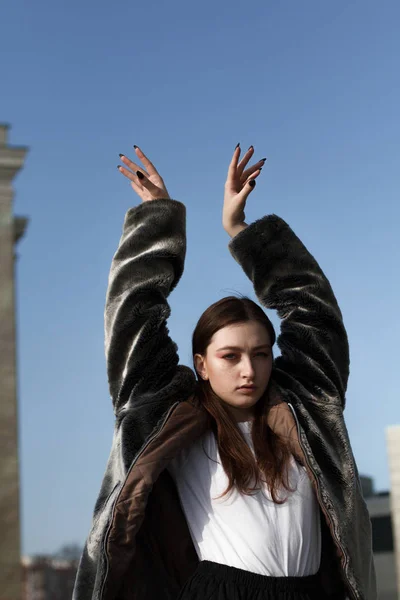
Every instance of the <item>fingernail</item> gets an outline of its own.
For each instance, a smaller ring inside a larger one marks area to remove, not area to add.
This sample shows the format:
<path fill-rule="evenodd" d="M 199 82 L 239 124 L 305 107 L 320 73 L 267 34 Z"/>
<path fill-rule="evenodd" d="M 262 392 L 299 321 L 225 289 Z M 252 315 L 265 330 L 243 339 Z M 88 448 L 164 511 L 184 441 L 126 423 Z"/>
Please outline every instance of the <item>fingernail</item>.
<path fill-rule="evenodd" d="M 120 155 L 119 153 L 120 158 L 124 157 L 124 155 L 120 153 Z"/>
<path fill-rule="evenodd" d="M 260 159 L 264 162 L 268 159 L 266 158 L 265 158 Z"/>
<path fill-rule="evenodd" d="M 236 149 L 240 146 L 240 142 L 236 145 L 235 149 Z"/>
<path fill-rule="evenodd" d="M 248 151 L 252 149 L 254 149 L 253 145 L 251 145 L 248 149 Z"/>
<path fill-rule="evenodd" d="M 136 173 L 139 179 L 144 179 L 144 177 L 143 173 L 142 173 L 139 171 L 136 172 Z"/>
<path fill-rule="evenodd" d="M 117 169 L 120 169 L 121 165 L 117 165 Z"/>
<path fill-rule="evenodd" d="M 135 150 L 136 149 L 139 147 L 136 145 L 133 146 Z"/>
<path fill-rule="evenodd" d="M 252 187 L 254 187 L 256 182 L 255 181 L 254 179 L 253 179 L 249 181 L 249 185 Z"/>

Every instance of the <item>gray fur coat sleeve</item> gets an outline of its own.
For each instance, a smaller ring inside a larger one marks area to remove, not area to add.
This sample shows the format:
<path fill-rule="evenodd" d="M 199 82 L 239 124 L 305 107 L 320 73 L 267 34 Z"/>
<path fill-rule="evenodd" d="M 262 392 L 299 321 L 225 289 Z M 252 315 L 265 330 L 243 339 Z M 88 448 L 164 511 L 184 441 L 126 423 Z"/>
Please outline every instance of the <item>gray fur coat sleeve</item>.
<path fill-rule="evenodd" d="M 171 311 L 166 298 L 178 283 L 183 272 L 186 249 L 186 207 L 176 200 L 159 199 L 140 204 L 127 212 L 119 245 L 113 258 L 109 276 L 105 310 L 105 348 L 109 388 L 116 415 L 129 409 L 131 404 L 143 402 L 150 398 L 152 403 L 157 402 L 159 393 L 165 398 L 164 406 L 168 401 L 168 397 L 181 392 L 183 396 L 191 394 L 195 381 L 194 373 L 187 367 L 178 365 L 179 360 L 176 344 L 171 340 L 166 323 Z"/>
<path fill-rule="evenodd" d="M 283 387 L 293 389 L 302 399 L 314 402 L 331 403 L 344 408 L 346 387 L 349 374 L 349 347 L 341 312 L 329 282 L 316 261 L 285 221 L 275 215 L 270 215 L 254 222 L 232 239 L 229 245 L 230 252 L 252 282 L 259 301 L 268 309 L 276 309 L 281 321 L 281 331 L 277 341 L 282 354 L 274 362 L 274 377 Z"/>

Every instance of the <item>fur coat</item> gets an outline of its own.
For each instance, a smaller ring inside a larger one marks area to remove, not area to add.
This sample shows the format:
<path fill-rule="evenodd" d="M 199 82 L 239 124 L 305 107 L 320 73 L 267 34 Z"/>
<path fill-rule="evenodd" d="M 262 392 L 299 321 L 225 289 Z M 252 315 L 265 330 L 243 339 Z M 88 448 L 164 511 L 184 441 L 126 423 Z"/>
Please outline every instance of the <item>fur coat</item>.
<path fill-rule="evenodd" d="M 198 561 L 175 485 L 166 468 L 171 458 L 206 432 L 207 420 L 205 410 L 196 396 L 196 377 L 192 369 L 180 364 L 176 345 L 170 337 L 167 325 L 170 309 L 167 298 L 182 276 L 186 251 L 186 208 L 180 201 L 160 199 L 140 204 L 127 212 L 119 245 L 112 262 L 105 306 L 105 346 L 109 387 L 115 413 L 115 427 L 111 451 L 76 578 L 73 600 L 175 600 L 184 583 L 195 571 Z M 345 396 L 349 370 L 349 348 L 341 313 L 330 285 L 316 261 L 287 224 L 275 214 L 253 222 L 229 242 L 229 251 L 251 281 L 260 304 L 278 312 L 282 328 L 277 342 L 282 354 L 274 360 L 270 386 L 269 424 L 274 431 L 287 438 L 293 453 L 305 464 L 319 501 L 322 532 L 322 553 L 320 575 L 328 599 L 375 600 L 377 596 L 372 550 L 371 525 L 344 419 Z"/>

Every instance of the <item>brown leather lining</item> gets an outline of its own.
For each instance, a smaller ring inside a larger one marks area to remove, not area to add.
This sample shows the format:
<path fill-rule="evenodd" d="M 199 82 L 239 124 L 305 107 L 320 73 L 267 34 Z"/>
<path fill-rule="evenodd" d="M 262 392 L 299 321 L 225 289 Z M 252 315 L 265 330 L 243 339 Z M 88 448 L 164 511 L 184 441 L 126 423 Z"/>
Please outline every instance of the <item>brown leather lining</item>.
<path fill-rule="evenodd" d="M 155 482 L 169 461 L 181 450 L 189 445 L 205 432 L 207 424 L 207 415 L 204 409 L 199 407 L 195 399 L 191 398 L 178 404 L 159 433 L 150 443 L 132 468 L 119 494 L 115 507 L 110 531 L 108 537 L 106 549 L 109 563 L 107 578 L 107 590 L 118 589 L 122 577 L 132 560 L 135 552 L 135 538 L 144 518 L 149 495 Z"/>
<path fill-rule="evenodd" d="M 297 458 L 297 460 L 307 468 L 305 458 L 299 442 L 296 423 L 291 410 L 290 409 L 287 404 L 282 402 L 278 405 L 275 405 L 270 408 L 268 415 L 268 423 L 272 431 L 288 442 L 291 453 Z"/>

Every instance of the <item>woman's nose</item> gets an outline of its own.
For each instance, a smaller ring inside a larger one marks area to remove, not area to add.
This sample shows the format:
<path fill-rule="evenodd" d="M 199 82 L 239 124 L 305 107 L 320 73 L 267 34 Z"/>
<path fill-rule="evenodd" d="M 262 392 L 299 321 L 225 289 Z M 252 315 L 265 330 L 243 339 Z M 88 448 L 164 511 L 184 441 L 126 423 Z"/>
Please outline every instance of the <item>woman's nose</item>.
<path fill-rule="evenodd" d="M 242 368 L 242 374 L 245 375 L 250 375 L 254 374 L 255 370 L 254 366 L 251 360 L 252 359 L 243 359 Z"/>

